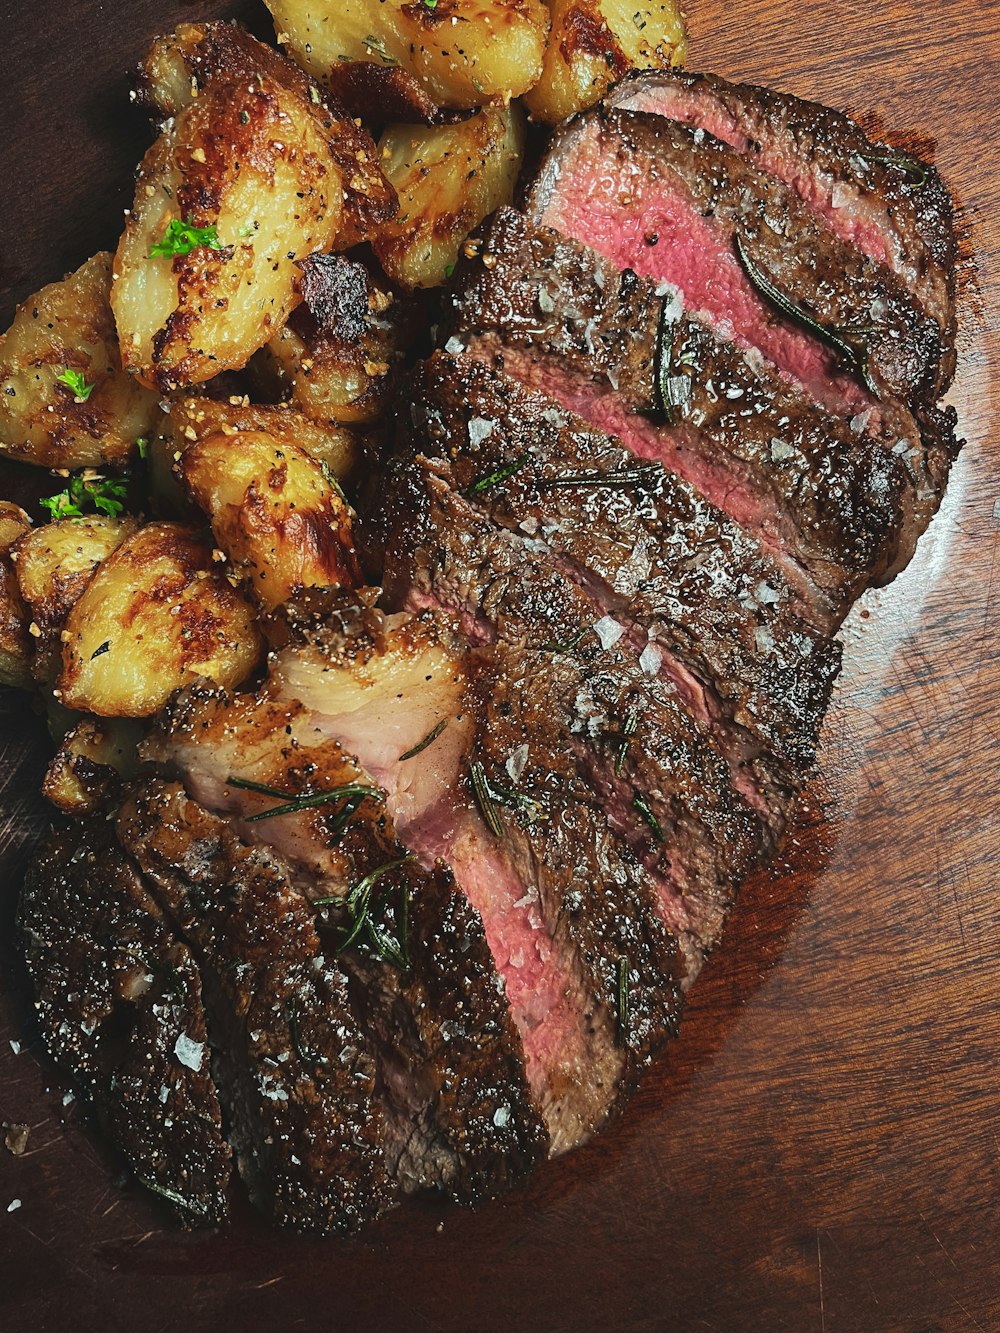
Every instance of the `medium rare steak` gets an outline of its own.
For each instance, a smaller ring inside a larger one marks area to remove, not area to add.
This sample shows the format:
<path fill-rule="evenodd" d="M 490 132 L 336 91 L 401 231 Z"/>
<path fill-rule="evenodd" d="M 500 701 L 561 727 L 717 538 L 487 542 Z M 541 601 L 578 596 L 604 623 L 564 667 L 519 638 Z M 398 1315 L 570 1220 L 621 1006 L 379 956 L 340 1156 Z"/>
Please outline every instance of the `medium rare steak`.
<path fill-rule="evenodd" d="M 139 864 L 167 914 L 189 942 L 202 970 L 220 1089 L 229 1113 L 229 1136 L 251 1197 L 279 1225 L 320 1232 L 351 1230 L 380 1214 L 392 1198 L 381 1152 L 381 1113 L 373 1099 L 375 1071 L 349 1007 L 346 974 L 322 952 L 310 907 L 290 885 L 281 863 L 271 854 L 243 845 L 227 823 L 193 803 L 178 784 L 153 779 L 132 788 L 118 817 L 118 838 Z"/>
<path fill-rule="evenodd" d="M 715 75 L 678 71 L 657 71 L 629 76 L 610 93 L 608 104 L 625 110 L 654 113 L 704 131 L 751 160 L 758 169 L 783 181 L 842 238 L 875 261 L 889 265 L 940 329 L 944 346 L 943 387 L 949 381 L 954 367 L 956 249 L 951 198 L 933 166 L 882 142 L 872 141 L 850 117 L 813 102 L 748 84 L 731 84 Z"/>
<path fill-rule="evenodd" d="M 212 1080 L 199 972 L 189 949 L 177 938 L 134 865 L 117 845 L 112 825 L 102 819 L 53 832 L 30 869 L 21 900 L 20 919 L 38 1020 L 47 1049 L 94 1109 L 99 1123 L 143 1184 L 168 1202 L 185 1225 L 224 1223 L 228 1214 L 226 1191 L 231 1165 L 229 1148 L 223 1136 L 218 1094 Z"/>
<path fill-rule="evenodd" d="M 476 1201 L 513 1186 L 545 1151 L 545 1131 L 525 1081 L 523 1047 L 509 1014 L 479 916 L 441 862 L 426 870 L 395 840 L 383 793 L 301 705 L 280 703 L 262 695 L 236 695 L 200 686 L 180 694 L 156 735 L 144 747 L 145 756 L 181 776 L 199 803 L 228 816 L 243 840 L 270 847 L 283 856 L 304 893 L 315 903 L 319 936 L 348 972 L 351 1008 L 376 1057 L 376 1090 L 385 1107 L 384 1153 L 390 1173 L 405 1192 L 434 1187 L 462 1201 Z M 347 904 L 357 899 L 360 888 L 367 898 L 367 926 L 349 948 L 341 945 L 353 925 Z M 268 813 L 306 793 L 328 793 L 330 800 L 274 817 Z M 288 802 L 233 783 L 234 779 L 288 794 Z"/>
<path fill-rule="evenodd" d="M 842 240 L 790 188 L 711 136 L 659 116 L 601 108 L 578 118 L 557 132 L 528 199 L 533 220 L 591 245 L 618 266 L 678 286 L 686 306 L 708 316 L 716 328 L 758 350 L 826 407 L 846 416 L 863 412 L 876 398 L 897 398 L 912 406 L 935 401 L 947 377 L 945 350 L 937 323 L 925 316 L 895 274 Z"/>

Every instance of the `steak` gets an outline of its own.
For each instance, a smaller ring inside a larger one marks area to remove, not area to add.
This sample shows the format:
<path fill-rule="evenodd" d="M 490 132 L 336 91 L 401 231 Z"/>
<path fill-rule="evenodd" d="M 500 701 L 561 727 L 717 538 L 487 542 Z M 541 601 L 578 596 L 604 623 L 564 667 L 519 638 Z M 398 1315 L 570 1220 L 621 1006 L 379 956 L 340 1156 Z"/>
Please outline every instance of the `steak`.
<path fill-rule="evenodd" d="M 29 870 L 20 906 L 20 922 L 42 1035 L 48 1050 L 92 1106 L 100 1124 L 141 1182 L 168 1203 L 185 1225 L 223 1223 L 228 1215 L 226 1189 L 230 1174 L 230 1150 L 223 1136 L 219 1100 L 211 1075 L 199 972 L 189 949 L 179 940 L 154 900 L 137 869 L 117 845 L 112 826 L 102 819 L 53 832 Z"/>
<path fill-rule="evenodd" d="M 675 293 L 616 268 L 595 252 L 532 223 L 511 210 L 503 210 L 490 224 L 453 297 L 452 346 L 463 346 L 555 397 L 594 424 L 619 434 L 640 457 L 659 457 L 745 526 L 753 526 L 777 559 L 804 565 L 833 619 L 822 622 L 832 627 L 868 581 L 886 581 L 907 562 L 941 498 L 953 452 L 951 434 L 923 431 L 908 410 L 892 403 L 873 408 L 846 423 L 819 409 L 765 366 L 760 356 L 717 339 L 702 319 L 683 310 Z"/>
<path fill-rule="evenodd" d="M 251 1197 L 278 1225 L 319 1232 L 348 1231 L 377 1216 L 393 1199 L 381 1151 L 381 1114 L 373 1098 L 375 1077 L 372 1063 L 349 1007 L 347 978 L 341 967 L 324 956 L 308 903 L 292 888 L 280 862 L 269 853 L 243 845 L 226 822 L 193 803 L 179 785 L 155 779 L 132 788 L 118 817 L 118 836 L 154 888 L 161 905 L 190 944 L 201 968 L 212 1027 L 218 1082 L 229 1113 L 229 1136 Z"/>
<path fill-rule="evenodd" d="M 531 219 L 592 246 L 618 266 L 679 287 L 686 307 L 705 314 L 717 330 L 755 348 L 825 407 L 842 415 L 857 416 L 879 399 L 898 399 L 914 407 L 934 402 L 947 379 L 946 351 L 937 323 L 925 316 L 897 276 L 838 237 L 785 183 L 760 171 L 746 158 L 703 132 L 655 115 L 601 108 L 578 118 L 557 132 L 528 198 Z"/>
<path fill-rule="evenodd" d="M 714 75 L 678 71 L 656 72 L 628 77 L 610 93 L 608 104 L 625 110 L 658 114 L 711 135 L 751 160 L 758 169 L 785 182 L 842 239 L 878 263 L 889 265 L 940 329 L 945 350 L 943 387 L 954 370 L 956 248 L 950 196 L 934 167 L 884 143 L 869 139 L 857 124 L 846 115 L 787 94 L 745 84 L 734 85 Z"/>
<path fill-rule="evenodd" d="M 455 886 L 451 872 L 441 862 L 425 870 L 396 842 L 382 793 L 337 742 L 325 735 L 302 706 L 199 686 L 179 695 L 158 733 L 143 747 L 146 756 L 180 775 L 200 803 L 227 816 L 243 840 L 274 849 L 285 858 L 299 887 L 315 905 L 318 934 L 348 972 L 351 1007 L 377 1059 L 377 1093 L 385 1108 L 384 1151 L 389 1172 L 405 1192 L 434 1187 L 469 1203 L 509 1188 L 532 1167 L 545 1146 L 544 1128 L 525 1081 L 523 1052 L 477 912 Z M 287 793 L 290 802 L 306 791 L 345 795 L 273 818 L 269 812 L 286 803 L 234 783 L 234 779 Z M 339 947 L 353 925 L 347 905 L 367 883 L 374 891 L 365 921 L 372 923 L 349 948 Z"/>

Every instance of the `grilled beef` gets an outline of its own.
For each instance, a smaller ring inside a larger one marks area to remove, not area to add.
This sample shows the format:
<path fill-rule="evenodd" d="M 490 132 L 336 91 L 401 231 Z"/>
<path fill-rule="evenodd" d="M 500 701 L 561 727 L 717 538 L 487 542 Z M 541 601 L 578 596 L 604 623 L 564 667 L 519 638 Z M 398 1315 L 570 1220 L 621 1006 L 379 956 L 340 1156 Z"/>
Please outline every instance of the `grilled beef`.
<path fill-rule="evenodd" d="M 179 785 L 154 779 L 131 790 L 118 818 L 118 835 L 154 888 L 162 906 L 189 943 L 200 965 L 212 1024 L 217 1077 L 230 1116 L 229 1135 L 251 1196 L 279 1225 L 322 1232 L 350 1230 L 378 1215 L 392 1199 L 381 1152 L 382 1120 L 374 1100 L 374 1069 L 348 1005 L 346 974 L 323 953 L 308 904 L 292 888 L 280 862 L 266 852 L 243 845 L 226 822 L 191 802 Z"/>
<path fill-rule="evenodd" d="M 639 74 L 625 79 L 610 95 L 608 104 L 625 110 L 654 113 L 704 131 L 751 160 L 758 169 L 785 182 L 840 238 L 877 262 L 889 265 L 940 329 L 945 350 L 943 378 L 949 381 L 954 365 L 956 247 L 950 197 L 934 167 L 867 136 L 851 118 L 825 107 L 779 92 L 744 84 L 734 85 L 714 75 L 674 71 Z"/>
<path fill-rule="evenodd" d="M 525 1082 L 523 1053 L 478 916 L 442 862 L 425 871 L 394 838 L 382 793 L 337 742 L 324 734 L 301 705 L 195 687 L 177 698 L 159 732 L 145 747 L 146 756 L 180 774 L 201 804 L 229 816 L 243 840 L 269 846 L 285 857 L 300 887 L 315 904 L 319 934 L 332 951 L 351 933 L 352 919 L 346 905 L 368 891 L 366 925 L 356 941 L 337 955 L 349 975 L 352 1008 L 378 1060 L 377 1091 L 386 1108 L 384 1150 L 389 1171 L 406 1192 L 435 1186 L 464 1201 L 478 1200 L 510 1187 L 529 1170 L 545 1147 L 544 1129 Z M 268 814 L 284 802 L 233 783 L 233 778 L 288 793 L 290 801 L 304 792 L 328 793 L 329 801 L 275 817 Z"/>
<path fill-rule="evenodd" d="M 102 1126 L 142 1183 L 170 1204 L 184 1224 L 222 1223 L 227 1217 L 226 1188 L 230 1173 L 230 1151 L 222 1135 L 219 1100 L 211 1076 L 199 973 L 189 950 L 176 936 L 153 899 L 136 868 L 117 845 L 112 828 L 104 819 L 54 832 L 31 867 L 21 900 L 20 919 L 41 1031 L 48 1050 L 93 1107 Z"/>
<path fill-rule="evenodd" d="M 505 367 L 510 374 L 549 393 L 598 426 L 616 432 L 641 456 L 661 458 L 744 525 L 757 529 L 777 559 L 804 565 L 835 620 L 840 618 L 868 580 L 885 581 L 907 563 L 942 494 L 953 451 L 950 434 L 925 431 L 900 403 L 873 406 L 847 424 L 822 411 L 766 367 L 760 356 L 719 341 L 700 318 L 683 310 L 676 293 L 617 269 L 595 252 L 532 223 L 511 210 L 503 210 L 490 224 L 453 297 L 452 342 Z"/>

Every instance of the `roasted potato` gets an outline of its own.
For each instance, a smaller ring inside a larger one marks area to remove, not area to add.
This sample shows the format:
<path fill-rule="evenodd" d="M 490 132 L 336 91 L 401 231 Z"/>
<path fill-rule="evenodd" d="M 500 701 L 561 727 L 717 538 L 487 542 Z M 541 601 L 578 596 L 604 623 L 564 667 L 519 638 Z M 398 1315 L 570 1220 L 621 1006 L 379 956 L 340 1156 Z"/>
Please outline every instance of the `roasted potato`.
<path fill-rule="evenodd" d="M 123 781 L 134 777 L 140 767 L 137 749 L 146 729 L 144 722 L 118 718 L 83 718 L 65 734 L 43 780 L 42 793 L 58 808 L 68 815 L 87 816 L 109 807 L 119 795 Z"/>
<path fill-rule="evenodd" d="M 260 657 L 261 641 L 251 606 L 220 570 L 209 545 L 192 529 L 180 524 L 157 522 L 139 529 L 103 562 L 68 616 L 63 644 L 63 666 L 56 693 L 63 706 L 103 716 L 142 717 L 157 712 L 175 690 L 203 676 L 229 688 L 238 684 L 253 670 Z"/>
<path fill-rule="evenodd" d="M 367 62 L 388 67 L 398 66 L 416 78 L 440 107 L 471 109 L 495 99 L 506 101 L 527 91 L 537 80 L 541 72 L 549 20 L 542 0 L 376 0 L 266 0 L 275 22 L 279 43 L 286 43 L 294 58 L 321 81 L 331 81 L 331 72 L 345 62 Z"/>
<path fill-rule="evenodd" d="M 289 61 L 229 24 L 185 25 L 162 51 L 164 69 L 189 69 L 191 97 L 171 118 L 141 164 L 134 206 L 117 252 L 111 297 L 126 366 L 145 383 L 164 391 L 205 382 L 225 370 L 239 367 L 280 328 L 298 300 L 299 259 L 362 239 L 377 221 L 395 212 L 395 197 L 375 164 L 374 146 L 347 115 L 330 111 L 315 85 Z M 173 107 L 184 85 L 176 73 L 161 78 L 164 103 Z"/>
<path fill-rule="evenodd" d="M 551 32 L 541 77 L 524 99 L 532 117 L 553 124 L 598 102 L 612 85 L 633 69 L 665 68 L 683 63 L 686 53 L 686 32 L 679 0 L 549 0 Z"/>
<path fill-rule="evenodd" d="M 260 431 L 243 431 L 234 435 L 212 434 L 187 448 L 176 466 L 192 496 L 209 515 L 215 540 L 247 581 L 256 599 L 268 610 L 283 604 L 296 589 L 357 584 L 361 580 L 351 532 L 352 513 L 342 495 L 320 465 L 298 446 Z"/>
<path fill-rule="evenodd" d="M 460 247 L 470 232 L 500 205 L 511 203 L 523 155 L 525 125 L 518 107 L 490 107 L 461 123 L 431 128 L 416 126 L 390 126 L 382 136 L 379 147 L 383 169 L 397 190 L 400 202 L 399 215 L 380 230 L 372 244 L 388 275 L 405 287 L 427 287 L 442 284 L 456 263 Z"/>
<path fill-rule="evenodd" d="M 148 435 L 157 414 L 157 398 L 123 371 L 109 298 L 112 280 L 111 254 L 100 253 L 62 281 L 48 285 L 19 307 L 10 330 L 0 340 L 0 450 L 13 458 L 56 470 L 124 462 L 134 450 L 137 439 Z"/>
<path fill-rule="evenodd" d="M 136 528 L 134 520 L 94 515 L 48 523 L 22 536 L 12 550 L 20 593 L 31 618 L 31 630 L 35 643 L 33 673 L 37 680 L 54 681 L 61 668 L 61 633 L 69 612 L 82 594 L 97 568 Z"/>
<path fill-rule="evenodd" d="M 10 501 L 0 501 L 0 684 L 28 688 L 32 683 L 31 663 L 33 655 L 32 639 L 29 633 L 30 616 L 21 596 L 13 563 L 9 553 L 10 547 L 30 529 L 30 520 L 25 512 Z"/>

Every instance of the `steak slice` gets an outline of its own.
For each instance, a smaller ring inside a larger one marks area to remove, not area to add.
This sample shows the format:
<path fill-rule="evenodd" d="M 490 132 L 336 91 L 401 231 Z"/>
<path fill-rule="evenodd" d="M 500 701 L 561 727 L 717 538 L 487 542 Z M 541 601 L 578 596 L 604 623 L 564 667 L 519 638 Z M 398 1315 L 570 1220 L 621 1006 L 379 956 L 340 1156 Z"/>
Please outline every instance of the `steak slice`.
<path fill-rule="evenodd" d="M 184 1224 L 219 1224 L 227 1219 L 226 1189 L 231 1169 L 229 1148 L 222 1134 L 220 1105 L 210 1072 L 199 972 L 189 950 L 175 935 L 146 888 L 136 868 L 117 845 L 112 826 L 103 820 L 53 831 L 29 870 L 20 906 L 20 921 L 41 1031 L 49 1053 L 91 1103 L 100 1124 L 143 1185 L 167 1201 Z"/>
<path fill-rule="evenodd" d="M 490 652 L 445 656 L 431 613 L 375 619 L 371 612 L 333 623 L 325 615 L 298 619 L 293 640 L 275 655 L 271 678 L 281 697 L 301 700 L 327 734 L 336 736 L 383 785 L 398 837 L 429 867 L 442 857 L 479 913 L 522 1040 L 528 1079 L 545 1120 L 554 1154 L 593 1134 L 616 1108 L 674 1022 L 678 1003 L 673 944 L 653 912 L 642 910 L 650 900 L 641 867 L 626 845 L 615 842 L 591 810 L 553 792 L 545 805 L 522 804 L 501 786 L 514 781 L 491 747 L 509 743 L 519 749 L 510 732 L 519 719 L 510 681 Z M 441 701 L 443 680 L 453 693 L 447 726 L 418 756 L 399 758 L 429 736 L 421 691 Z M 503 822 L 486 814 L 484 789 L 518 805 Z M 616 1005 L 623 984 L 631 996 L 624 1015 Z M 555 810 L 565 821 L 557 836 Z M 389 754 L 383 736 L 396 737 Z"/>
<path fill-rule="evenodd" d="M 714 326 L 759 351 L 831 411 L 852 416 L 872 405 L 873 398 L 897 398 L 912 406 L 935 401 L 947 377 L 940 331 L 921 311 L 894 274 L 836 236 L 790 188 L 709 135 L 658 116 L 600 108 L 574 120 L 555 135 L 528 200 L 531 218 L 590 245 L 618 266 L 679 287 L 686 307 L 708 315 Z"/>
<path fill-rule="evenodd" d="M 905 565 L 940 501 L 957 448 L 950 418 L 934 409 L 922 409 L 922 424 L 900 403 L 878 404 L 843 424 L 802 398 L 754 354 L 734 355 L 733 345 L 716 340 L 702 319 L 683 310 L 675 293 L 615 267 L 595 251 L 534 224 L 513 210 L 501 210 L 488 226 L 477 248 L 492 261 L 466 264 L 452 300 L 454 342 L 495 363 L 501 355 L 508 371 L 577 399 L 584 416 L 607 417 L 628 436 L 622 417 L 639 415 L 660 426 L 658 436 L 671 464 L 742 521 L 760 525 L 760 496 L 787 517 L 784 523 L 825 534 L 836 550 L 836 532 L 868 532 L 885 567 L 871 569 L 883 582 Z M 886 496 L 901 491 L 902 522 L 892 514 Z M 851 496 L 862 490 L 861 511 L 851 509 Z M 640 451 L 650 427 L 640 420 Z M 751 490 L 733 485 L 744 474 Z M 890 457 L 878 459 L 872 440 Z M 719 390 L 720 376 L 728 383 L 724 395 Z"/>
<path fill-rule="evenodd" d="M 525 1080 L 521 1041 L 511 1019 L 477 911 L 457 889 L 450 871 L 441 862 L 425 871 L 395 839 L 382 794 L 337 743 L 322 732 L 302 705 L 280 703 L 261 695 L 232 695 L 214 688 L 194 687 L 177 696 L 160 728 L 144 748 L 145 755 L 180 775 L 199 803 L 228 816 L 243 840 L 271 847 L 286 859 L 298 883 L 315 903 L 320 938 L 334 952 L 352 924 L 346 905 L 352 891 L 368 881 L 375 891 L 368 914 L 380 933 L 362 936 L 337 956 L 350 976 L 352 1007 L 378 1061 L 378 1093 L 386 1109 L 385 1152 L 389 1172 L 406 1193 L 434 1186 L 463 1201 L 476 1201 L 514 1186 L 544 1153 L 546 1133 Z M 289 793 L 346 791 L 342 798 L 275 817 L 260 817 L 283 802 L 232 783 L 234 778 Z"/>
<path fill-rule="evenodd" d="M 751 85 L 729 83 L 713 74 L 656 71 L 629 76 L 611 92 L 607 103 L 622 110 L 655 113 L 708 133 L 752 161 L 760 170 L 785 182 L 840 237 L 877 262 L 888 264 L 940 329 L 945 352 L 942 387 L 946 387 L 954 368 L 956 247 L 951 199 L 935 167 L 883 143 L 871 140 L 850 117 L 813 102 Z"/>
<path fill-rule="evenodd" d="M 167 914 L 186 938 L 199 961 L 204 982 L 219 1085 L 229 1113 L 229 1136 L 252 1199 L 279 1225 L 323 1233 L 351 1230 L 376 1217 L 392 1200 L 381 1149 L 382 1118 L 373 1098 L 375 1071 L 348 1005 L 346 974 L 324 956 L 308 903 L 291 887 L 282 864 L 271 854 L 243 845 L 226 822 L 193 803 L 179 785 L 155 779 L 134 787 L 127 795 L 116 825 L 122 845 L 135 857 Z"/>
<path fill-rule="evenodd" d="M 819 408 L 735 343 L 718 341 L 706 325 L 630 272 L 620 273 L 600 256 L 508 212 L 498 217 L 487 234 L 484 251 L 492 263 L 473 262 L 456 299 L 456 334 L 447 346 L 462 345 L 527 385 L 541 390 L 598 428 L 620 437 L 637 456 L 663 462 L 759 538 L 802 591 L 820 628 L 831 630 L 870 581 L 887 579 L 908 560 L 926 517 L 898 456 Z M 909 491 L 906 511 L 899 501 Z"/>
<path fill-rule="evenodd" d="M 730 762 L 734 780 L 780 837 L 790 794 L 798 790 L 813 763 L 819 730 L 839 663 L 839 646 L 804 623 L 797 593 L 755 541 L 675 476 L 654 465 L 637 470 L 628 451 L 545 399 L 475 361 L 438 354 L 418 370 L 413 388 L 414 422 L 408 446 L 391 462 L 388 479 L 389 503 L 382 511 L 391 533 L 387 578 L 390 596 L 399 603 L 407 596 L 412 513 L 426 505 L 424 469 L 412 456 L 424 454 L 432 471 L 496 524 L 512 531 L 526 547 L 526 562 L 539 550 L 588 594 L 596 617 L 609 616 L 629 627 L 646 675 L 666 674 Z M 588 484 L 557 484 L 575 478 Z"/>

